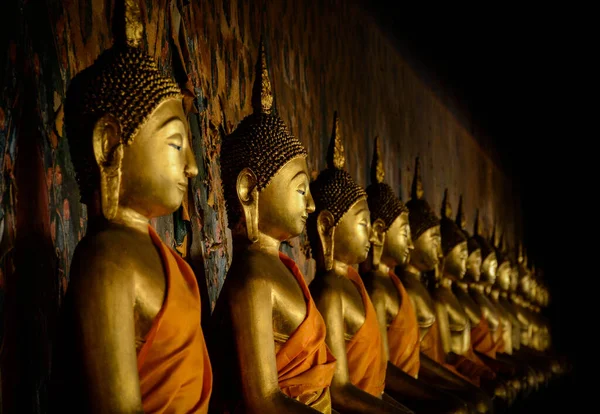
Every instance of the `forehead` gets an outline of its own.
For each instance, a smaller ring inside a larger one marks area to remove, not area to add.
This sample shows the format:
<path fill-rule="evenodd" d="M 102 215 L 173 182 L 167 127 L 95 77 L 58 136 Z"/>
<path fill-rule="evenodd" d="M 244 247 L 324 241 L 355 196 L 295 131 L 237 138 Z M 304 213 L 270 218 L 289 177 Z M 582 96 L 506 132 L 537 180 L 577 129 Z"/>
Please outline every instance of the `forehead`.
<path fill-rule="evenodd" d="M 392 229 L 396 230 L 401 228 L 405 226 L 409 226 L 408 216 L 408 212 L 403 212 L 397 217 L 395 219 L 390 226 L 390 229 Z"/>
<path fill-rule="evenodd" d="M 296 157 L 291 160 L 284 165 L 279 172 L 279 174 L 292 178 L 301 173 L 305 173 L 308 177 L 307 165 L 304 157 Z"/>
<path fill-rule="evenodd" d="M 149 120 L 150 120 L 149 125 L 158 128 L 167 123 L 174 121 L 186 123 L 186 119 L 181 100 L 173 98 L 166 100 L 157 106 L 157 107 L 151 114 Z"/>
<path fill-rule="evenodd" d="M 355 215 L 367 213 L 371 214 L 370 213 L 366 199 L 366 198 L 362 197 L 354 203 L 350 209 L 348 210 L 348 214 Z"/>

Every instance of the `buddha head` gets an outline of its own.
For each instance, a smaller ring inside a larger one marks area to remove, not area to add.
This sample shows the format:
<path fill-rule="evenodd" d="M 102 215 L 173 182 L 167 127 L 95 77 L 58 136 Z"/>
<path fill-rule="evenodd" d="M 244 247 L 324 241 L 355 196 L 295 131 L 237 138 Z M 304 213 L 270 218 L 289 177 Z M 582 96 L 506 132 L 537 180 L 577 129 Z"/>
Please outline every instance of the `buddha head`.
<path fill-rule="evenodd" d="M 173 80 L 161 72 L 153 59 L 141 47 L 141 31 L 126 30 L 128 38 L 115 41 L 114 45 L 100 55 L 92 65 L 75 76 L 67 91 L 65 105 L 65 122 L 71 155 L 82 203 L 86 204 L 91 217 L 103 216 L 111 221 L 127 209 L 148 218 L 169 214 L 179 207 L 188 186 L 188 178 L 195 176 L 198 170 L 190 145 L 187 118 L 183 108 L 181 90 Z M 131 23 L 136 19 L 125 19 Z"/>
<path fill-rule="evenodd" d="M 470 282 L 479 282 L 481 274 L 482 257 L 481 256 L 481 248 L 474 237 L 470 236 L 466 229 L 466 219 L 463 206 L 463 198 L 461 194 L 459 201 L 457 215 L 455 223 L 461 230 L 467 240 L 467 251 L 468 255 L 466 263 L 466 271 L 465 278 Z"/>
<path fill-rule="evenodd" d="M 448 197 L 448 189 L 446 189 L 443 198 L 441 214 L 442 215 L 440 227 L 441 233 L 441 245 L 443 256 L 443 274 L 453 279 L 462 279 L 467 271 L 467 262 L 469 255 L 467 239 L 464 233 L 456 223 L 451 219 L 452 213 L 452 209 Z"/>
<path fill-rule="evenodd" d="M 372 183 L 366 190 L 375 242 L 372 243 L 371 252 L 375 266 L 381 259 L 382 263 L 391 268 L 398 266 L 404 267 L 408 262 L 410 254 L 414 247 L 412 241 L 407 208 L 395 194 L 391 187 L 384 182 L 385 174 L 382 157 L 379 138 L 375 138 L 374 152 L 371 167 L 371 179 Z"/>
<path fill-rule="evenodd" d="M 481 249 L 481 271 L 480 282 L 485 284 L 487 286 L 493 285 L 495 283 L 497 271 L 497 261 L 496 254 L 488 240 L 486 238 L 479 234 L 479 212 L 477 209 L 474 224 L 474 233 L 473 237 Z"/>
<path fill-rule="evenodd" d="M 410 264 L 422 272 L 435 270 L 439 262 L 441 238 L 440 227 L 440 221 L 425 199 L 423 199 L 424 194 L 421 176 L 421 170 L 419 157 L 416 158 L 415 172 L 411 192 L 411 199 L 405 204 L 409 211 L 409 222 L 414 244 L 414 249 L 410 256 Z"/>
<path fill-rule="evenodd" d="M 283 241 L 299 235 L 304 229 L 308 215 L 315 209 L 309 186 L 309 176 L 306 160 L 307 152 L 298 139 L 292 136 L 281 118 L 273 112 L 273 98 L 266 61 L 264 46 L 261 40 L 252 97 L 253 113 L 244 118 L 234 131 L 223 139 L 220 159 L 224 193 L 228 215 L 228 224 L 235 238 L 247 240 L 252 243 L 257 242 L 261 236 Z"/>
<path fill-rule="evenodd" d="M 334 125 L 327 155 L 327 166 L 310 185 L 316 208 L 309 218 L 308 233 L 311 245 L 318 267 L 323 268 L 327 271 L 332 269 L 335 262 L 339 262 L 352 265 L 363 262 L 367 257 L 372 243 L 377 243 L 372 234 L 370 214 L 365 190 L 356 183 L 345 169 L 345 159 L 343 142 L 340 134 L 339 121 L 336 113 L 334 117 Z"/>

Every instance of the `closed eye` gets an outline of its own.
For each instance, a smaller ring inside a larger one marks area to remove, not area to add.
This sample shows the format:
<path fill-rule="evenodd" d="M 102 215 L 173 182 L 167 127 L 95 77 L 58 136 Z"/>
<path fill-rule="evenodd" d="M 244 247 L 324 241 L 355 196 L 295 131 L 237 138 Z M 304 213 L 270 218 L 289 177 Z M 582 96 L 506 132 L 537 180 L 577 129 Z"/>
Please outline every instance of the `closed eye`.
<path fill-rule="evenodd" d="M 174 144 L 173 145 L 172 143 L 168 145 L 174 148 L 179 151 L 180 151 L 182 147 L 178 145 Z"/>

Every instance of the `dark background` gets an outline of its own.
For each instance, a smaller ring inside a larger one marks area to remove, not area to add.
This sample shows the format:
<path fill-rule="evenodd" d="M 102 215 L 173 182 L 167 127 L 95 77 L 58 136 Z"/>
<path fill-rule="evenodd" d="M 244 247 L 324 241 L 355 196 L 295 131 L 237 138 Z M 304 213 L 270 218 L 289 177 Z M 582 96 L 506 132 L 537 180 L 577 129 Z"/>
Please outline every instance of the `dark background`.
<path fill-rule="evenodd" d="M 589 292 L 596 294 L 592 240 L 597 239 L 596 222 L 598 217 L 593 200 L 597 197 L 593 188 L 586 153 L 594 147 L 588 133 L 578 132 L 584 121 L 586 104 L 573 96 L 580 84 L 588 81 L 584 74 L 584 59 L 587 54 L 578 50 L 586 37 L 575 35 L 576 25 L 585 26 L 583 9 L 575 19 L 570 20 L 573 10 L 566 8 L 559 10 L 507 6 L 444 10 L 428 5 L 420 10 L 401 9 L 382 1 L 370 1 L 365 6 L 408 60 L 412 63 L 440 96 L 454 96 L 459 103 L 456 112 L 459 118 L 469 113 L 476 136 L 510 178 L 520 199 L 523 216 L 523 238 L 531 259 L 545 271 L 544 279 L 551 288 L 552 303 L 546 314 L 552 321 L 554 343 L 559 352 L 569 356 L 575 367 L 574 374 L 560 395 L 545 399 L 548 406 L 582 404 L 583 372 L 596 367 L 595 346 L 595 317 Z"/>

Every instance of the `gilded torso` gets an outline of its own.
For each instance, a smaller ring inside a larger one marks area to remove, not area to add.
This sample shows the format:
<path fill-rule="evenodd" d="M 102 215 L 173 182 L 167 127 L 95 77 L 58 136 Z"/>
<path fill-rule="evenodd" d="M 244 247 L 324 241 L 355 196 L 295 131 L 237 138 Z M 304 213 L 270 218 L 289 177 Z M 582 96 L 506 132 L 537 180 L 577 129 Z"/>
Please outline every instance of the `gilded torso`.
<path fill-rule="evenodd" d="M 440 311 L 445 312 L 448 319 L 448 326 L 450 333 L 450 350 L 458 354 L 463 354 L 467 351 L 470 344 L 470 322 L 459 301 L 453 293 L 447 280 L 443 280 L 438 287 L 434 288 L 433 297 L 439 307 L 441 307 Z"/>
<path fill-rule="evenodd" d="M 399 292 L 388 274 L 378 270 L 376 271 L 372 271 L 362 276 L 365 287 L 376 309 L 380 308 L 380 302 L 383 302 L 383 309 L 385 309 L 386 319 L 386 329 L 390 326 L 395 319 L 399 311 L 401 298 Z"/>
<path fill-rule="evenodd" d="M 401 278 L 408 295 L 415 309 L 420 332 L 420 340 L 422 340 L 436 320 L 434 303 L 432 298 L 424 285 L 420 282 L 420 275 L 409 271 L 405 271 Z"/>
<path fill-rule="evenodd" d="M 462 306 L 465 313 L 468 317 L 470 321 L 471 327 L 477 326 L 480 322 L 482 313 L 479 306 L 473 299 L 469 294 L 468 289 L 468 284 L 464 282 L 459 281 L 454 283 L 453 287 L 453 291 L 458 300 Z"/>

